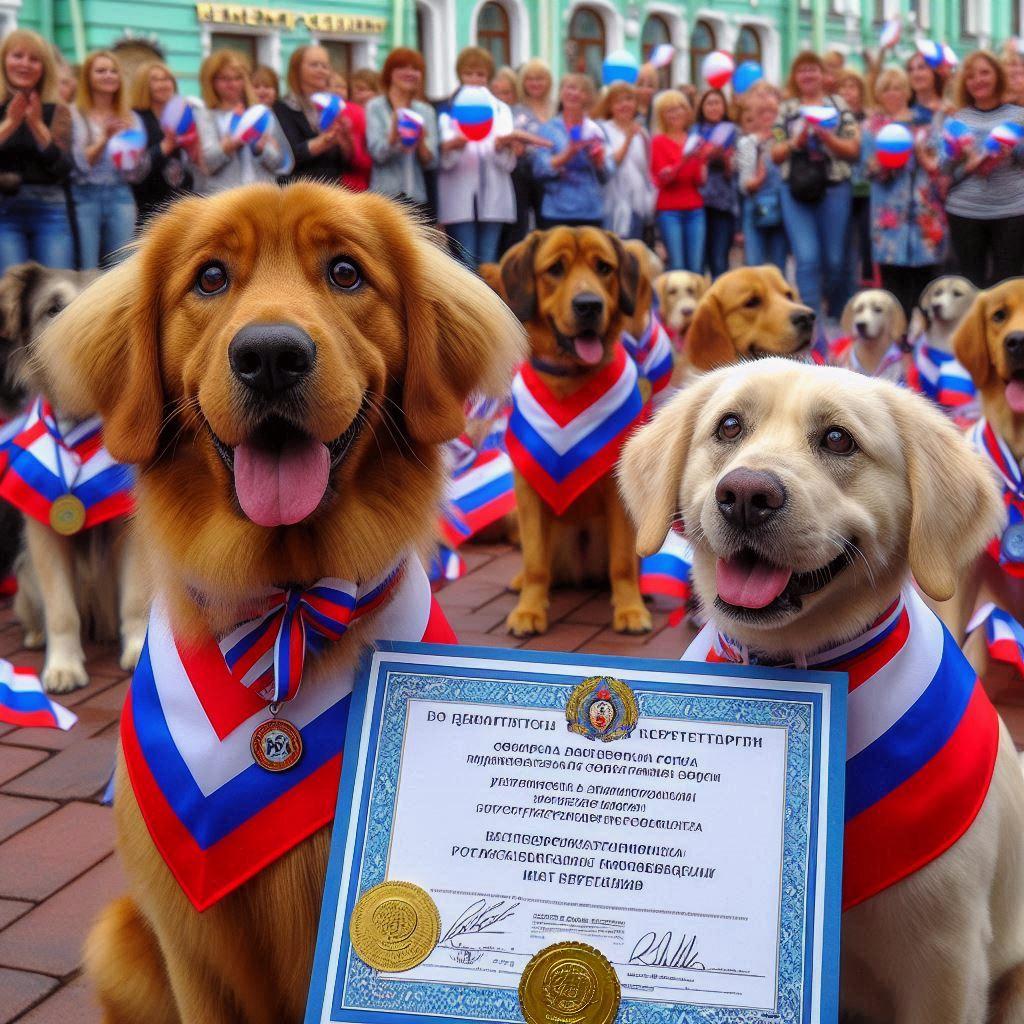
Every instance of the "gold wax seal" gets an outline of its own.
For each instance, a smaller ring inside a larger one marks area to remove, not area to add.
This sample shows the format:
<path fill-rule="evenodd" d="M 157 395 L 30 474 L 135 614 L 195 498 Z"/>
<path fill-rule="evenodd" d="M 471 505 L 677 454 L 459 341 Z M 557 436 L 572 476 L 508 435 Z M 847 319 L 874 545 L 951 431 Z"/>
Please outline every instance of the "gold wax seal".
<path fill-rule="evenodd" d="M 560 942 L 544 948 L 531 958 L 522 975 L 518 990 L 520 1007 L 527 1024 L 612 1024 L 618 1011 L 621 995 L 620 985 L 613 966 L 599 950 L 579 942 Z"/>
<path fill-rule="evenodd" d="M 350 919 L 350 939 L 356 954 L 370 967 L 380 971 L 391 972 L 407 971 L 422 963 L 436 946 L 440 935 L 440 915 L 434 902 L 426 891 L 412 883 L 397 881 L 385 881 L 368 890 L 358 899 Z"/>
<path fill-rule="evenodd" d="M 58 533 L 65 536 L 70 536 L 76 534 L 83 528 L 86 518 L 86 512 L 84 504 L 78 498 L 71 494 L 64 494 L 54 500 L 51 506 L 49 519 L 51 527 Z"/>

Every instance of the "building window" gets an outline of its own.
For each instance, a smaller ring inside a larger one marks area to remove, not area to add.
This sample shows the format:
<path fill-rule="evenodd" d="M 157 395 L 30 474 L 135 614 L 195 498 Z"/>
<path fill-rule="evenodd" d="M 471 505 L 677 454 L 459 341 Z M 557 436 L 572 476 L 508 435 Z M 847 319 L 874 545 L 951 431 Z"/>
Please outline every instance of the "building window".
<path fill-rule="evenodd" d="M 962 0 L 960 7 L 960 24 L 961 34 L 966 37 L 973 37 L 977 36 L 979 28 L 978 9 L 977 10 L 976 0 Z"/>
<path fill-rule="evenodd" d="M 1021 28 L 1022 24 L 1021 13 L 1021 0 L 1012 0 L 1011 7 L 1011 26 L 1010 31 L 1013 36 L 1017 38 L 1021 37 Z"/>
<path fill-rule="evenodd" d="M 702 64 L 705 57 L 716 49 L 716 39 L 714 29 L 708 21 L 698 20 L 695 24 L 691 39 L 690 51 L 691 61 L 691 81 L 703 85 L 701 72 Z"/>
<path fill-rule="evenodd" d="M 743 26 L 738 35 L 735 51 L 735 58 L 737 65 L 746 61 L 750 61 L 762 64 L 762 50 L 760 37 L 756 30 L 749 26 Z"/>
<path fill-rule="evenodd" d="M 352 72 L 355 68 L 355 47 L 353 43 L 339 40 L 320 39 L 319 44 L 327 53 L 333 70 L 343 77 L 348 84 Z"/>
<path fill-rule="evenodd" d="M 602 65 L 606 52 L 606 39 L 605 26 L 602 18 L 593 8 L 579 7 L 574 12 L 570 21 L 567 48 L 568 66 L 574 71 L 588 74 L 596 83 L 600 83 L 602 78 Z"/>
<path fill-rule="evenodd" d="M 671 33 L 666 19 L 658 14 L 650 14 L 644 24 L 642 34 L 642 47 L 643 61 L 647 61 L 656 47 L 663 44 L 671 44 Z M 659 88 L 666 89 L 672 85 L 672 67 L 671 63 L 658 69 Z"/>
<path fill-rule="evenodd" d="M 886 5 L 885 0 L 873 0 L 873 23 L 880 26 L 887 18 L 886 11 Z"/>
<path fill-rule="evenodd" d="M 210 53 L 220 50 L 231 50 L 244 55 L 248 60 L 250 67 L 255 67 L 259 62 L 259 37 L 235 33 L 215 33 L 210 34 Z"/>
<path fill-rule="evenodd" d="M 496 67 L 508 66 L 512 64 L 511 49 L 511 35 L 509 15 L 505 8 L 499 3 L 489 0 L 480 9 L 477 20 L 477 44 L 491 54 Z"/>

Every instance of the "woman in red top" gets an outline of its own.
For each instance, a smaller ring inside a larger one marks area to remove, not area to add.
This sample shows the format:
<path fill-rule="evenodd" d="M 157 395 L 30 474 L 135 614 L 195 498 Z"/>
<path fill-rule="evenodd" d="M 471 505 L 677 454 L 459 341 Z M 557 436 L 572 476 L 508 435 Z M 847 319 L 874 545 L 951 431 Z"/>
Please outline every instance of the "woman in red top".
<path fill-rule="evenodd" d="M 668 90 L 655 97 L 653 127 L 655 133 L 651 142 L 651 174 L 658 191 L 656 205 L 658 229 L 668 254 L 669 270 L 683 269 L 699 273 L 703 270 L 705 238 L 705 216 L 703 200 L 699 190 L 706 180 L 706 162 L 699 139 L 695 145 L 687 146 L 689 130 L 694 122 L 693 108 L 682 93 L 674 90 Z"/>

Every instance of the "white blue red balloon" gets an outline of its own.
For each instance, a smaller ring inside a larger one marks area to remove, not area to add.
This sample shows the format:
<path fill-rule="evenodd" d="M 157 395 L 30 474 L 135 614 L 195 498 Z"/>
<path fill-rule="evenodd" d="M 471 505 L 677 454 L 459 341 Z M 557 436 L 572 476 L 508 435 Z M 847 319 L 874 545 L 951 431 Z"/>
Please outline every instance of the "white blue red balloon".
<path fill-rule="evenodd" d="M 736 69 L 732 81 L 733 89 L 736 94 L 743 94 L 753 85 L 764 77 L 763 69 L 760 64 L 754 61 L 743 61 Z"/>
<path fill-rule="evenodd" d="M 607 85 L 617 81 L 621 81 L 630 84 L 636 83 L 639 72 L 639 65 L 635 56 L 625 50 L 618 50 L 606 57 L 602 65 L 602 84 Z"/>
<path fill-rule="evenodd" d="M 464 136 L 471 141 L 480 141 L 487 138 L 492 131 L 495 113 L 494 98 L 488 89 L 482 86 L 464 86 L 458 91 L 451 109 L 451 116 Z"/>
<path fill-rule="evenodd" d="M 702 74 L 706 82 L 713 88 L 722 89 L 730 81 L 735 69 L 735 65 L 733 59 L 729 54 L 722 51 L 713 51 L 705 57 L 702 66 Z"/>
<path fill-rule="evenodd" d="M 893 123 L 885 126 L 879 131 L 876 137 L 876 157 L 880 166 L 887 169 L 899 169 L 905 167 L 909 160 L 913 145 L 913 138 L 910 131 L 903 124 Z"/>

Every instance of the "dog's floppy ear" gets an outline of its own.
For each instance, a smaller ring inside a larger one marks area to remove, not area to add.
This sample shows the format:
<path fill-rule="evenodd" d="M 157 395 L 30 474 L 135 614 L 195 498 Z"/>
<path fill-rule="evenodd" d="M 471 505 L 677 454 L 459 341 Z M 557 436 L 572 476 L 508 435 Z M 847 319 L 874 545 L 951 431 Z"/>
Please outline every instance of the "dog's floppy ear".
<path fill-rule="evenodd" d="M 500 266 L 496 263 L 485 263 L 479 265 L 478 272 L 480 276 L 495 293 L 504 298 L 504 291 L 501 278 Z"/>
<path fill-rule="evenodd" d="M 992 374 L 991 358 L 988 345 L 986 315 L 987 309 L 986 292 L 978 292 L 972 305 L 960 322 L 953 336 L 953 350 L 957 359 L 969 372 L 976 387 L 980 390 L 987 385 Z"/>
<path fill-rule="evenodd" d="M 736 360 L 736 349 L 729 337 L 720 302 L 715 294 L 709 292 L 700 299 L 686 335 L 685 354 L 694 369 L 704 371 L 732 363 Z"/>
<path fill-rule="evenodd" d="M 0 280 L 0 338 L 13 343 L 29 340 L 24 336 L 27 325 L 27 315 L 26 302 L 28 296 L 44 271 L 43 266 L 33 261 L 10 267 Z"/>
<path fill-rule="evenodd" d="M 640 262 L 635 253 L 629 251 L 615 234 L 606 232 L 615 249 L 619 267 L 619 307 L 622 313 L 627 317 L 635 315 L 640 281 Z"/>
<path fill-rule="evenodd" d="M 681 391 L 658 411 L 650 422 L 634 433 L 624 446 L 617 468 L 618 483 L 626 506 L 637 528 L 636 551 L 642 558 L 659 551 L 678 512 L 679 490 L 697 415 L 713 386 L 704 379 Z"/>
<path fill-rule="evenodd" d="M 500 275 L 502 286 L 502 293 L 509 307 L 521 323 L 526 323 L 532 319 L 536 312 L 536 290 L 534 260 L 542 232 L 534 231 L 523 240 L 508 250 L 502 259 L 500 265 Z"/>
<path fill-rule="evenodd" d="M 439 444 L 457 437 L 465 427 L 465 401 L 473 394 L 502 398 L 508 394 L 513 374 L 526 355 L 525 332 L 504 301 L 480 278 L 434 246 L 422 228 L 397 227 L 389 236 L 397 254 L 404 234 L 410 241 L 401 258 L 408 344 L 402 399 L 406 425 L 411 439 L 424 444 Z"/>
<path fill-rule="evenodd" d="M 144 465 L 156 457 L 164 409 L 164 396 L 158 357 L 159 333 L 160 283 L 166 274 L 168 256 L 174 252 L 172 234 L 178 230 L 176 219 L 162 229 L 159 220 L 143 241 L 143 248 L 92 283 L 45 330 L 34 346 L 33 362 L 63 413 L 83 416 L 99 413 L 104 423 L 104 445 L 118 462 Z"/>
<path fill-rule="evenodd" d="M 1000 532 L 1006 516 L 998 484 L 989 468 L 947 417 L 926 400 L 895 386 L 887 389 L 902 441 L 911 501 L 908 558 L 912 572 L 920 588 L 937 602 L 950 599 L 967 568 L 978 556 L 992 537 Z"/>
<path fill-rule="evenodd" d="M 840 320 L 840 327 L 843 335 L 849 337 L 852 333 L 853 329 L 854 305 L 857 299 L 857 295 L 853 295 L 848 301 L 842 312 Z"/>
<path fill-rule="evenodd" d="M 890 316 L 893 330 L 891 335 L 892 339 L 899 339 L 905 337 L 907 333 L 907 319 L 900 301 L 891 292 L 886 292 L 890 306 Z"/>

